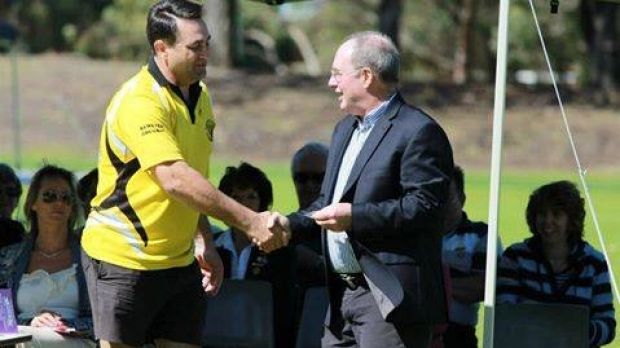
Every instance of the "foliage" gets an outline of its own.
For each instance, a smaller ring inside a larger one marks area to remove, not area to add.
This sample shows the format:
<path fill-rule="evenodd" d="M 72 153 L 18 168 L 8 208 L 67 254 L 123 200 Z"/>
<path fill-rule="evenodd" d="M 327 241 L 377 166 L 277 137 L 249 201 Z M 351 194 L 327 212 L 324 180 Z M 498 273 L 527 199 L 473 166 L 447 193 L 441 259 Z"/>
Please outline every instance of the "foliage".
<path fill-rule="evenodd" d="M 123 59 L 143 59 L 148 53 L 144 37 L 144 22 L 147 9 L 155 1 L 109 0 L 15 0 L 7 4 L 10 16 L 16 19 L 22 32 L 23 41 L 31 52 L 76 50 L 92 57 Z M 470 6 L 473 14 L 471 42 L 467 42 L 467 67 L 474 81 L 492 81 L 494 75 L 498 0 L 419 0 L 404 2 L 399 35 L 403 60 L 404 79 L 429 80 L 440 82 L 450 82 L 457 63 L 457 49 L 461 47 L 464 27 L 460 25 L 463 6 Z M 288 24 L 281 14 L 282 8 L 252 1 L 238 0 L 241 11 L 241 24 L 245 30 L 256 29 L 274 39 L 280 61 L 291 63 L 302 58 L 287 30 L 289 25 L 300 27 L 306 33 L 316 52 L 321 66 L 326 70 L 339 43 L 350 33 L 360 30 L 374 30 L 378 28 L 380 0 L 311 0 L 317 12 Z M 586 34 L 583 27 L 585 4 L 594 4 L 597 0 L 563 0 L 558 15 L 549 14 L 549 1 L 533 1 L 537 9 L 539 19 L 554 67 L 560 72 L 579 72 L 584 81 L 592 76 L 591 69 L 596 69 L 596 57 L 585 43 Z M 509 68 L 510 73 L 520 69 L 545 70 L 545 65 L 527 0 L 511 1 L 510 18 Z M 261 59 L 261 47 L 248 45 L 244 65 L 263 64 L 270 60 Z M 612 49 L 615 57 L 620 56 L 620 40 L 615 38 Z M 620 37 L 620 26 L 615 15 L 611 28 L 617 32 L 616 37 Z M 620 5 L 607 4 L 611 12 L 620 10 Z M 616 81 L 620 83 L 620 68 L 615 67 Z M 290 3 L 285 6 L 301 6 L 301 3 Z M 225 0 L 203 0 L 208 1 L 229 1 Z"/>
<path fill-rule="evenodd" d="M 579 14 L 577 10 L 577 1 L 564 1 L 562 11 L 555 15 L 550 15 L 547 9 L 548 3 L 543 6 L 537 6 L 537 14 L 552 63 L 557 71 L 563 72 L 570 69 L 580 61 L 581 53 L 585 48 L 577 39 L 582 35 L 579 31 Z M 510 20 L 511 28 L 509 63 L 510 70 L 523 69 L 543 70 L 546 68 L 542 51 L 529 4 L 525 1 L 520 1 L 511 7 Z"/>
<path fill-rule="evenodd" d="M 103 11 L 102 18 L 85 32 L 78 43 L 77 50 L 92 57 L 99 58 L 140 59 L 147 57 L 149 52 L 145 33 L 146 23 L 146 14 L 153 1 L 114 0 L 114 2 Z"/>
<path fill-rule="evenodd" d="M 64 51 L 72 50 L 79 34 L 96 21 L 102 9 L 109 4 L 110 0 L 92 0 L 88 1 L 74 0 L 23 0 L 13 1 L 9 8 L 9 14 L 18 24 L 23 40 L 31 52 L 40 52 L 48 50 Z"/>

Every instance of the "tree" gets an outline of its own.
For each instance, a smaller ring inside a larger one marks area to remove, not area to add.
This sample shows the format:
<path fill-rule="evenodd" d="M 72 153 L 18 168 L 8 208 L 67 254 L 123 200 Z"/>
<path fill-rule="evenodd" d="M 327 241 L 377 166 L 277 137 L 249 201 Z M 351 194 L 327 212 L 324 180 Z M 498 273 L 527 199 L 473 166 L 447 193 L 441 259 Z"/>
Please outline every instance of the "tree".
<path fill-rule="evenodd" d="M 208 0 L 204 6 L 206 15 L 206 21 L 212 37 L 211 57 L 213 58 L 215 64 L 230 67 L 236 66 L 240 63 L 242 55 L 243 30 L 241 22 L 239 0 Z"/>
<path fill-rule="evenodd" d="M 617 22 L 619 4 L 611 2 L 591 0 L 582 0 L 580 3 L 582 31 L 587 45 L 588 57 L 588 69 L 590 73 L 589 82 L 595 93 L 595 101 L 600 104 L 605 105 L 609 104 L 614 98 L 616 88 L 614 79 L 618 76 L 618 57 L 619 46 Z"/>
<path fill-rule="evenodd" d="M 381 0 L 381 1 L 378 7 L 379 27 L 379 31 L 390 37 L 397 47 L 400 47 L 400 39 L 399 41 L 401 16 L 403 8 L 403 0 Z"/>
<path fill-rule="evenodd" d="M 88 29 L 100 16 L 103 9 L 113 1 L 111 0 L 93 0 L 89 1 L 71 0 L 23 0 L 9 2 L 10 12 L 14 13 L 24 40 L 30 50 L 34 52 L 40 52 L 52 49 L 58 51 L 70 51 L 74 49 L 74 45 L 79 35 Z"/>

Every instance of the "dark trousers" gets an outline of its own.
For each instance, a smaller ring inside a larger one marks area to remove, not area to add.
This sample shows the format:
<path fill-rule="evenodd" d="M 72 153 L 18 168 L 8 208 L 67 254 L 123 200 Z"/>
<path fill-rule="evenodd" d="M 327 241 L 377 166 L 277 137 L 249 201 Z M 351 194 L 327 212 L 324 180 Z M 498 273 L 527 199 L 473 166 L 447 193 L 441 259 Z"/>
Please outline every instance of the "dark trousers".
<path fill-rule="evenodd" d="M 353 290 L 348 288 L 344 290 L 341 310 L 341 314 L 345 322 L 341 338 L 336 337 L 327 327 L 321 342 L 323 348 L 339 347 L 384 348 L 406 347 L 411 348 L 425 348 L 429 346 L 431 337 L 431 327 L 426 325 L 408 325 L 404 326 L 392 324 L 384 320 L 372 295 L 366 286 L 360 286 Z"/>
<path fill-rule="evenodd" d="M 450 321 L 447 331 L 443 334 L 443 338 L 444 348 L 477 348 L 477 339 L 475 333 L 475 327 L 468 325 L 463 325 L 451 322 Z"/>

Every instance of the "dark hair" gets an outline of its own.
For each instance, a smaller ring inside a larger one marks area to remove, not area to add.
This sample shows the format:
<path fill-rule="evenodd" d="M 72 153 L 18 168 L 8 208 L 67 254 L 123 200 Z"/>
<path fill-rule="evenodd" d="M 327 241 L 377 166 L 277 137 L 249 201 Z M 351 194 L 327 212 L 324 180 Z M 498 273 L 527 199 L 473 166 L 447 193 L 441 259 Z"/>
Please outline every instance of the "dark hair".
<path fill-rule="evenodd" d="M 456 192 L 458 195 L 459 200 L 464 204 L 465 202 L 466 197 L 464 187 L 464 173 L 461 167 L 455 164 L 453 168 L 453 172 L 451 180 L 452 180 L 455 186 Z"/>
<path fill-rule="evenodd" d="M 147 20 L 147 24 L 146 31 L 149 44 L 152 50 L 155 42 L 160 39 L 171 45 L 175 43 L 177 30 L 176 18 L 191 19 L 201 19 L 202 13 L 202 6 L 198 3 L 186 0 L 160 0 L 150 8 Z"/>
<path fill-rule="evenodd" d="M 549 210 L 563 212 L 568 216 L 567 232 L 569 245 L 573 245 L 583 239 L 583 233 L 585 214 L 584 201 L 577 187 L 572 182 L 566 181 L 557 181 L 542 186 L 538 188 L 530 195 L 528 205 L 526 211 L 526 218 L 531 233 L 537 236 L 536 224 L 537 216 L 544 213 Z"/>
<path fill-rule="evenodd" d="M 323 143 L 317 142 L 308 142 L 295 152 L 292 158 L 291 168 L 292 172 L 298 166 L 302 159 L 307 158 L 304 156 L 312 155 L 316 155 L 321 156 L 326 162 L 328 155 L 329 151 L 329 147 Z"/>
<path fill-rule="evenodd" d="M 256 190 L 260 199 L 259 211 L 268 211 L 273 202 L 273 197 L 272 184 L 263 172 L 259 169 L 245 162 L 241 162 L 241 164 L 237 167 L 230 166 L 226 168 L 225 174 L 221 179 L 219 185 L 220 190 L 227 195 L 231 195 L 234 188 L 242 189 L 246 189 L 250 188 Z"/>
<path fill-rule="evenodd" d="M 0 183 L 2 187 L 2 191 L 4 191 L 4 187 L 9 186 L 8 184 L 12 184 L 17 192 L 17 197 L 21 196 L 22 192 L 22 187 L 21 182 L 13 169 L 8 165 L 4 163 L 0 163 Z M 1 195 L 4 192 L 0 192 Z"/>
<path fill-rule="evenodd" d="M 84 208 L 84 212 L 87 216 L 90 210 L 90 202 L 96 194 L 97 185 L 98 181 L 98 172 L 97 168 L 94 168 L 81 178 L 79 180 L 77 184 L 77 195 L 81 202 Z"/>
<path fill-rule="evenodd" d="M 71 193 L 74 198 L 71 204 L 71 215 L 68 224 L 69 230 L 73 230 L 79 213 L 79 204 L 76 198 L 76 192 L 75 177 L 73 173 L 65 169 L 51 165 L 46 165 L 38 170 L 34 175 L 27 193 L 24 205 L 24 213 L 30 225 L 32 234 L 38 231 L 36 212 L 32 208 L 38 197 L 40 192 L 42 181 L 45 179 L 56 178 L 64 180 L 69 186 Z"/>

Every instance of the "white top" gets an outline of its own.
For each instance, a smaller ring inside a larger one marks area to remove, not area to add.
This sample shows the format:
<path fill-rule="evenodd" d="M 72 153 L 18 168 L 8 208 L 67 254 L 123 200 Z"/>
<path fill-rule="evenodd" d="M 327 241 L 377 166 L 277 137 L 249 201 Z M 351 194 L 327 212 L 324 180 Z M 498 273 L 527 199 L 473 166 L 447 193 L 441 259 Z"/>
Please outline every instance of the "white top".
<path fill-rule="evenodd" d="M 24 320 L 33 318 L 43 310 L 53 311 L 59 314 L 64 318 L 69 319 L 73 319 L 77 317 L 79 313 L 79 300 L 78 285 L 76 277 L 76 269 L 77 265 L 73 264 L 69 268 L 50 274 L 45 271 L 40 269 L 28 274 L 24 273 L 21 279 L 16 298 L 19 319 Z"/>
<path fill-rule="evenodd" d="M 220 235 L 215 241 L 215 247 L 221 247 L 231 252 L 231 258 L 230 263 L 231 270 L 230 274 L 232 279 L 245 279 L 245 277 L 253 244 L 249 244 L 245 247 L 244 247 L 239 255 L 237 254 L 233 239 L 232 231 L 229 229 L 221 233 L 221 237 Z"/>

